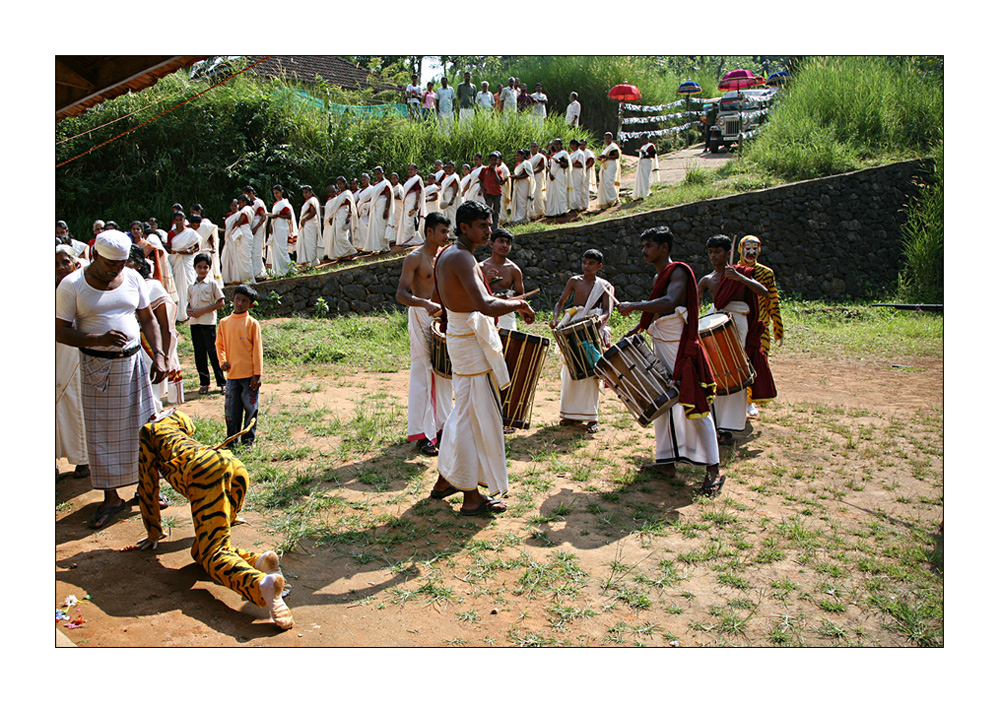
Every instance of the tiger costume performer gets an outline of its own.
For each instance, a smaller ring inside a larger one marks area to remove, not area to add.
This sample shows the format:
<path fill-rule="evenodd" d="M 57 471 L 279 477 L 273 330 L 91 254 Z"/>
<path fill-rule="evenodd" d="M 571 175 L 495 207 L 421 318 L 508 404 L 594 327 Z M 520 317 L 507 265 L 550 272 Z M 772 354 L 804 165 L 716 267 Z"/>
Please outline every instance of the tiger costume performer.
<path fill-rule="evenodd" d="M 158 499 L 160 474 L 180 494 L 190 501 L 195 532 L 191 554 L 215 582 L 240 594 L 244 599 L 269 610 L 272 621 L 283 630 L 293 627 L 292 613 L 281 597 L 285 583 L 279 569 L 278 556 L 271 550 L 259 555 L 230 545 L 230 525 L 236 521 L 248 489 L 248 476 L 245 466 L 228 451 L 206 446 L 193 439 L 194 425 L 187 415 L 175 409 L 168 409 L 141 429 L 138 492 L 141 514 L 148 537 L 138 543 L 139 548 L 155 549 L 163 535 Z"/>

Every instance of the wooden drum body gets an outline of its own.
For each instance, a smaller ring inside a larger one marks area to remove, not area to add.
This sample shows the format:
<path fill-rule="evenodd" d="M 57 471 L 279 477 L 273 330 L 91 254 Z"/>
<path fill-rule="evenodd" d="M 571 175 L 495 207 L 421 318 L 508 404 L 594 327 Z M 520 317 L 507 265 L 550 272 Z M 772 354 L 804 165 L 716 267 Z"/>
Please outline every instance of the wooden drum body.
<path fill-rule="evenodd" d="M 738 338 L 738 330 L 732 317 L 727 312 L 715 312 L 700 318 L 698 322 L 700 340 L 706 352 L 712 373 L 717 385 L 716 395 L 730 395 L 748 387 L 754 381 L 755 373 Z"/>
<path fill-rule="evenodd" d="M 529 427 L 535 391 L 548 350 L 550 339 L 536 335 L 500 328 L 499 334 L 503 344 L 503 352 L 511 383 L 500 392 L 502 417 L 505 426 L 525 429 Z"/>
<path fill-rule="evenodd" d="M 679 401 L 679 392 L 666 367 L 649 347 L 641 335 L 635 334 L 626 337 L 608 349 L 595 365 L 596 372 L 619 397 L 630 412 L 642 426 L 646 427 L 656 418 L 665 413 Z"/>
<path fill-rule="evenodd" d="M 440 320 L 434 320 L 431 326 L 430 351 L 431 364 L 433 372 L 444 378 L 452 379 L 452 368 L 450 358 L 447 349 L 447 344 L 446 335 L 440 330 Z"/>
<path fill-rule="evenodd" d="M 600 335 L 600 321 L 598 317 L 594 316 L 554 329 L 554 336 L 561 352 L 572 380 L 581 380 L 597 376 L 594 366 L 596 362 L 605 351 L 605 347 Z"/>

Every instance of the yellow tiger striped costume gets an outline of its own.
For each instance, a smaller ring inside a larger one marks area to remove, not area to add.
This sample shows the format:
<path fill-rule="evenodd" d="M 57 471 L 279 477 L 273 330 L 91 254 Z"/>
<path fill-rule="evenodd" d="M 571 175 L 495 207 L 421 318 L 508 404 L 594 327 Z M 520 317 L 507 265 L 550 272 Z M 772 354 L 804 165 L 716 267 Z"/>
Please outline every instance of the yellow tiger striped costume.
<path fill-rule="evenodd" d="M 774 278 L 773 270 L 758 263 L 754 263 L 754 279 L 768 288 L 768 296 L 758 296 L 760 320 L 763 324 L 763 331 L 761 335 L 761 347 L 764 354 L 768 356 L 772 339 L 771 328 L 773 323 L 774 341 L 783 340 L 784 336 L 782 319 L 780 309 L 780 301 Z"/>
<path fill-rule="evenodd" d="M 263 608 L 267 606 L 258 586 L 267 574 L 254 567 L 262 555 L 230 546 L 230 526 L 241 509 L 248 487 L 248 476 L 245 466 L 228 451 L 210 448 L 190 437 L 194 430 L 193 422 L 185 413 L 175 410 L 164 418 L 144 425 L 140 433 L 140 449 L 138 494 L 143 522 L 149 539 L 159 539 L 163 536 L 158 498 L 160 474 L 180 494 L 189 500 L 196 534 L 191 551 L 192 556 L 208 573 L 214 581 L 237 592 L 245 599 Z"/>

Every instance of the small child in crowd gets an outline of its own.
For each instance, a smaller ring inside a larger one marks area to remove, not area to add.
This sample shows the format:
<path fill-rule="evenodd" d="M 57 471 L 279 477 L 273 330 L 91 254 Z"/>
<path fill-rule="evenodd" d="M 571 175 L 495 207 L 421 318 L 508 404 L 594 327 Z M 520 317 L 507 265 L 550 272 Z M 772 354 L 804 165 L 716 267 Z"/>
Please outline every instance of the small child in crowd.
<path fill-rule="evenodd" d="M 225 414 L 228 438 L 238 434 L 256 417 L 258 408 L 258 395 L 261 384 L 263 357 L 260 322 L 249 315 L 248 311 L 257 299 L 257 292 L 249 285 L 240 285 L 235 289 L 232 302 L 233 313 L 219 322 L 215 344 L 221 370 L 226 372 Z M 241 443 L 252 446 L 255 440 L 256 420 L 253 425 L 240 439 Z"/>
<path fill-rule="evenodd" d="M 225 380 L 215 348 L 217 315 L 216 311 L 224 306 L 225 300 L 218 280 L 209 276 L 212 270 L 212 256 L 205 252 L 195 255 L 194 266 L 197 278 L 188 288 L 187 314 L 189 318 L 191 339 L 193 344 L 196 367 L 200 381 L 199 394 L 204 395 L 209 393 L 210 378 L 208 366 L 210 362 L 219 389 L 225 389 Z"/>
<path fill-rule="evenodd" d="M 590 316 L 598 316 L 599 335 L 605 349 L 610 345 L 610 331 L 607 324 L 610 317 L 614 290 L 610 282 L 596 275 L 603 265 L 603 253 L 596 249 L 589 249 L 582 256 L 582 275 L 574 276 L 569 280 L 556 306 L 549 326 L 554 329 L 578 322 Z M 560 425 L 572 425 L 578 422 L 585 423 L 587 432 L 592 434 L 598 432 L 598 413 L 600 398 L 599 379 L 595 376 L 579 380 L 572 379 L 568 368 L 564 362 L 561 373 Z"/>

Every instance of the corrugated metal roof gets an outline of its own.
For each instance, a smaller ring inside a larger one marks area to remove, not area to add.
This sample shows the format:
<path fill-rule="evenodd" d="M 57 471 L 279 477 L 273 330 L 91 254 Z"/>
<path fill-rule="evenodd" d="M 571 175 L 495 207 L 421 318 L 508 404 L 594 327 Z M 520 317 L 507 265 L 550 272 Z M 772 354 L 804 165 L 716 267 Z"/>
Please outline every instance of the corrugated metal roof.
<path fill-rule="evenodd" d="M 55 56 L 56 88 L 56 120 L 77 115 L 102 102 L 116 97 L 130 91 L 135 92 L 152 86 L 161 78 L 208 57 L 206 56 Z"/>

